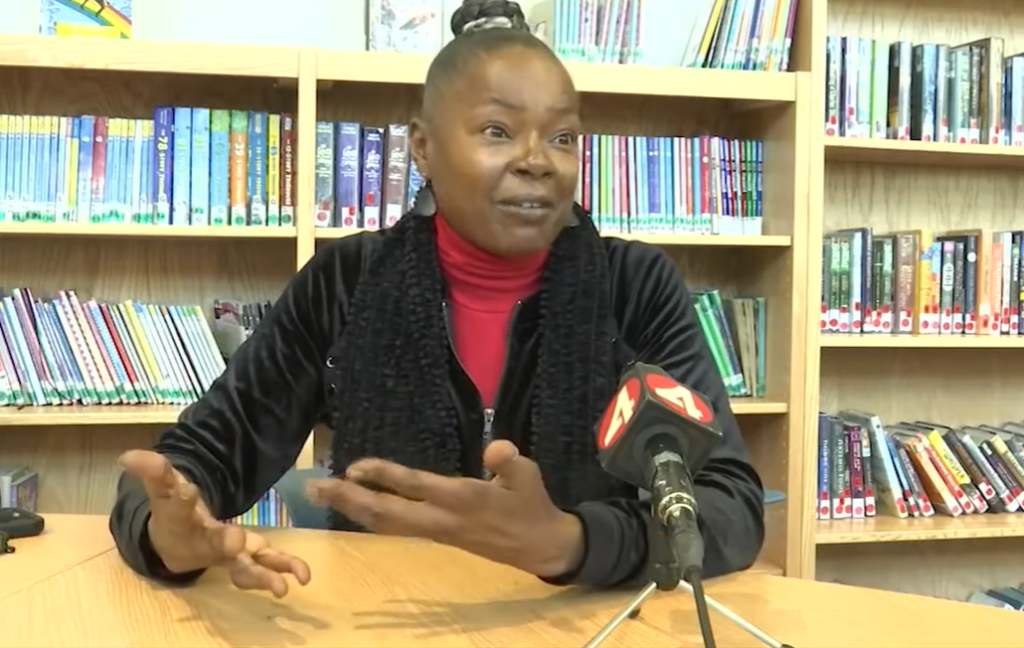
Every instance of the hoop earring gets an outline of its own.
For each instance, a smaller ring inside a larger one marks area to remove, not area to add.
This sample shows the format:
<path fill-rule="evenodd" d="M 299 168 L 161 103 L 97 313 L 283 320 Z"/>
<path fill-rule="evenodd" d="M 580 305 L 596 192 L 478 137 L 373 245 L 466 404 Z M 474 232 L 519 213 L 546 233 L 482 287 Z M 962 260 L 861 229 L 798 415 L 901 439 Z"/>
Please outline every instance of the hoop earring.
<path fill-rule="evenodd" d="M 417 192 L 412 206 L 410 210 L 414 215 L 429 216 L 434 216 L 437 211 L 436 200 L 433 190 L 431 181 L 427 179 Z"/>

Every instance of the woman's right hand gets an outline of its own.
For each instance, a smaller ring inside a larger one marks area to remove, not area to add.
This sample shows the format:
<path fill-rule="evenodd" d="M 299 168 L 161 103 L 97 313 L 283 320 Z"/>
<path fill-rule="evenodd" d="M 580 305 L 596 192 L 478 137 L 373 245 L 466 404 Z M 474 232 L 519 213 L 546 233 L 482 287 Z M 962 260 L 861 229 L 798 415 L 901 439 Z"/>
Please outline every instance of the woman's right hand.
<path fill-rule="evenodd" d="M 150 502 L 151 514 L 148 523 L 148 536 L 153 549 L 168 570 L 174 573 L 183 573 L 219 566 L 227 568 L 233 583 L 242 590 L 268 590 L 280 599 L 288 592 L 288 585 L 284 575 L 291 573 L 302 586 L 310 581 L 310 568 L 300 559 L 272 548 L 264 537 L 241 526 L 222 523 L 214 518 L 200 496 L 197 487 L 174 468 L 166 457 L 153 451 L 133 450 L 122 455 L 119 462 L 124 469 L 142 482 Z"/>

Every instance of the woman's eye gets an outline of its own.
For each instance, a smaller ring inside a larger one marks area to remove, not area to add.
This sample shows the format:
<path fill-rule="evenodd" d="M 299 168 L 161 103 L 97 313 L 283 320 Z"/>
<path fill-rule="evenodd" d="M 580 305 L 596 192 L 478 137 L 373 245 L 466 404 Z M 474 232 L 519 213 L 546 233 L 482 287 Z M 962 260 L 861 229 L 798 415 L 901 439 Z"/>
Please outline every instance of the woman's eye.
<path fill-rule="evenodd" d="M 491 125 L 484 128 L 483 133 L 490 137 L 502 138 L 507 137 L 507 132 L 501 126 Z"/>
<path fill-rule="evenodd" d="M 568 133 L 564 133 L 559 135 L 555 139 L 555 143 L 562 146 L 571 146 L 576 143 L 578 138 L 574 134 Z"/>

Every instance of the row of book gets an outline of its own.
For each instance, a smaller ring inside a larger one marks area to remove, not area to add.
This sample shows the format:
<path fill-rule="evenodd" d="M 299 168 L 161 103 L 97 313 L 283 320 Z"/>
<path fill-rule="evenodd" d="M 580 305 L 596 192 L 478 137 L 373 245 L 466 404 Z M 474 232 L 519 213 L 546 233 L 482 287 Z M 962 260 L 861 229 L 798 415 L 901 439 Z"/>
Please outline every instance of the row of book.
<path fill-rule="evenodd" d="M 147 404 L 188 404 L 200 398 L 218 378 L 240 345 L 246 341 L 273 306 L 267 301 L 248 303 L 223 299 L 214 300 L 210 322 L 200 306 L 159 305 L 130 300 L 119 303 L 101 303 L 94 299 L 81 299 L 74 290 L 59 291 L 54 299 L 37 299 L 28 288 L 16 288 L 0 298 L 0 406 Z M 724 297 L 716 290 L 697 290 L 695 304 L 699 320 L 730 397 L 763 397 L 766 390 L 766 299 L 757 297 Z"/>
<path fill-rule="evenodd" d="M 292 524 L 285 501 L 277 489 L 272 487 L 247 511 L 233 518 L 224 521 L 228 523 L 248 526 L 269 527 L 291 527 Z"/>
<path fill-rule="evenodd" d="M 0 114 L 0 222 L 127 223 L 185 226 L 294 226 L 295 158 L 295 128 L 293 115 L 197 107 L 156 107 L 152 120 L 93 115 L 73 116 L 15 115 Z"/>
<path fill-rule="evenodd" d="M 941 515 L 954 516 L 987 513 L 1012 513 L 1024 509 L 1024 423 L 1010 421 L 1000 426 L 978 425 L 955 427 L 924 421 L 906 421 L 885 425 L 879 416 L 865 411 L 847 409 L 834 414 L 820 413 L 818 425 L 817 518 L 821 520 L 864 519 L 881 513 L 902 519 Z"/>
<path fill-rule="evenodd" d="M 31 512 L 38 512 L 39 473 L 26 464 L 20 464 L 5 466 L 0 463 L 0 508 L 17 508 Z M 288 527 L 293 526 L 285 503 L 277 488 L 271 488 L 247 511 L 224 522 L 250 526 L 277 527 Z"/>
<path fill-rule="evenodd" d="M 763 397 L 765 393 L 766 298 L 732 297 L 723 297 L 718 290 L 694 291 L 697 315 L 713 359 L 726 387 L 727 394 L 731 397 Z"/>
<path fill-rule="evenodd" d="M 610 63 L 664 65 L 726 69 L 787 71 L 798 0 L 691 0 L 685 3 L 674 0 L 555 0 L 552 47 L 562 59 Z"/>
<path fill-rule="evenodd" d="M 39 478 L 38 473 L 29 466 L 21 464 L 4 465 L 0 456 L 0 508 L 18 508 L 31 512 L 36 512 L 38 507 L 38 494 Z"/>
<path fill-rule="evenodd" d="M 757 236 L 763 234 L 763 141 L 736 139 L 707 135 L 692 137 L 667 137 L 589 134 L 581 136 L 578 200 L 593 216 L 598 229 L 603 233 L 738 235 Z"/>
<path fill-rule="evenodd" d="M 1013 146 L 1024 146 L 1024 53 L 1006 56 L 1004 39 L 992 37 L 957 45 L 900 41 L 891 42 L 854 36 L 829 36 L 826 47 L 826 100 L 825 133 L 831 136 Z"/>
<path fill-rule="evenodd" d="M 657 137 L 599 134 L 587 134 L 579 137 L 579 179 L 576 200 L 593 215 L 597 228 L 604 233 L 718 234 L 759 235 L 763 232 L 763 142 L 705 135 L 696 137 Z M 356 122 L 317 122 L 316 177 L 316 227 L 379 229 L 393 225 L 410 206 L 423 181 L 410 154 L 408 125 L 366 126 Z"/>
<path fill-rule="evenodd" d="M 536 0 L 518 0 L 532 33 L 546 41 L 563 59 L 601 62 L 787 71 L 799 0 Z M 100 36 L 190 42 L 214 39 L 218 42 L 275 45 L 323 46 L 332 49 L 361 49 L 431 54 L 452 39 L 451 19 L 464 0 L 349 0 L 334 7 L 307 1 L 294 2 L 285 16 L 247 15 L 241 0 L 218 0 L 204 21 L 187 21 L 188 12 L 146 7 L 139 11 L 135 0 L 7 0 L 13 4 L 11 21 L 18 22 L 19 15 L 39 15 L 36 29 L 43 34 Z M 223 16 L 219 30 L 198 22 L 216 21 Z M 320 23 L 341 26 L 325 30 Z"/>
<path fill-rule="evenodd" d="M 79 299 L 74 290 L 59 291 L 53 300 L 36 299 L 28 288 L 16 288 L 0 300 L 0 406 L 92 404 L 189 404 L 205 393 L 226 366 L 201 307 L 190 305 L 157 305 L 130 300 L 114 304 Z"/>
<path fill-rule="evenodd" d="M 1024 280 L 1021 273 L 1024 260 L 1024 232 L 971 229 L 937 234 L 925 229 L 878 234 L 868 227 L 830 232 L 823 237 L 823 257 L 820 330 L 829 333 L 844 333 L 944 335 L 1019 335 L 1024 328 L 1021 305 L 1024 301 Z"/>

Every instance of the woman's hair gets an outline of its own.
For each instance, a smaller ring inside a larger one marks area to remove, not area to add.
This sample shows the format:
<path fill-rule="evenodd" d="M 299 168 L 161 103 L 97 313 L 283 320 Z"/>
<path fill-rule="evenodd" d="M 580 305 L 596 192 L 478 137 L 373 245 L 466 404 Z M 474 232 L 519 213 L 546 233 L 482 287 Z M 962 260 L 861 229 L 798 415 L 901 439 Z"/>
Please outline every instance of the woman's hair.
<path fill-rule="evenodd" d="M 466 0 L 454 13 L 451 20 L 451 30 L 455 37 L 437 54 L 428 70 L 423 90 L 423 112 L 428 116 L 449 80 L 456 77 L 477 56 L 511 47 L 525 48 L 546 53 L 557 63 L 557 57 L 544 41 L 534 36 L 518 3 L 508 0 Z"/>
<path fill-rule="evenodd" d="M 452 370 L 444 308 L 446 289 L 437 256 L 429 187 L 425 199 L 383 234 L 384 240 L 357 287 L 337 350 L 336 396 L 328 396 L 334 429 L 334 474 L 342 474 L 350 462 L 365 456 L 383 457 L 417 468 L 452 475 L 460 471 L 461 438 L 449 384 Z M 615 390 L 616 376 L 612 354 L 613 334 L 610 315 L 607 259 L 604 246 L 589 216 L 577 208 L 576 222 L 563 230 L 554 243 L 544 271 L 539 299 L 539 341 L 532 407 L 529 454 L 539 463 L 555 503 L 566 507 L 594 494 L 595 484 L 604 483 L 595 459 L 594 426 Z M 457 37 L 438 54 L 428 76 L 427 89 L 440 90 L 446 77 L 460 70 L 477 53 L 510 46 L 547 47 L 528 32 L 518 4 L 501 0 L 467 0 L 454 16 L 451 25 Z M 338 527 L 353 526 L 343 519 L 336 519 Z"/>

